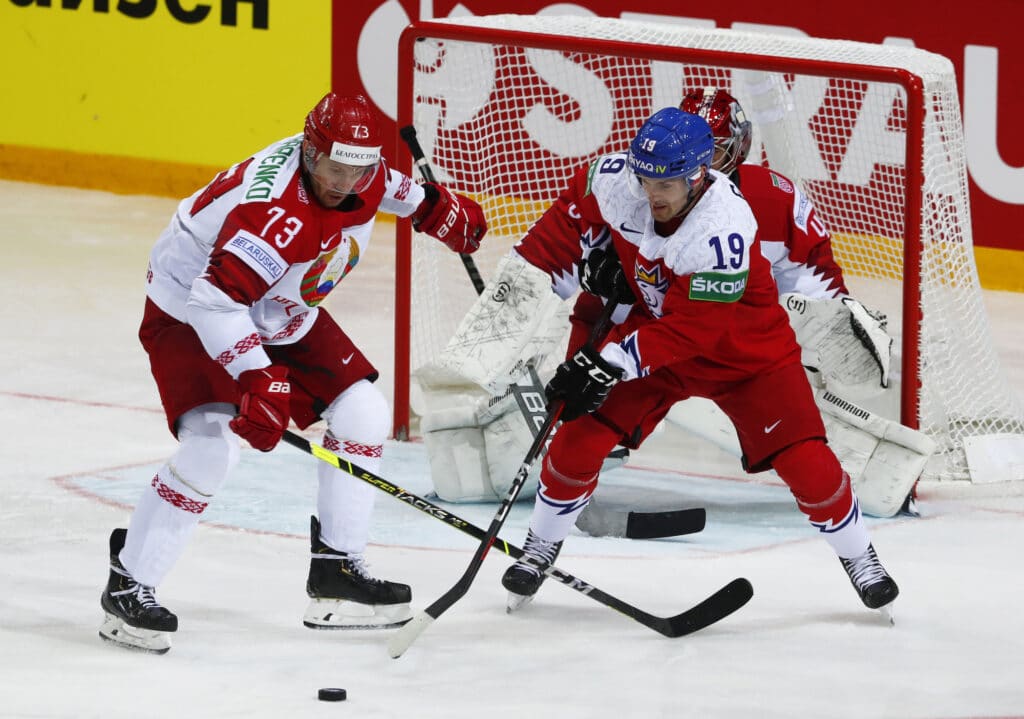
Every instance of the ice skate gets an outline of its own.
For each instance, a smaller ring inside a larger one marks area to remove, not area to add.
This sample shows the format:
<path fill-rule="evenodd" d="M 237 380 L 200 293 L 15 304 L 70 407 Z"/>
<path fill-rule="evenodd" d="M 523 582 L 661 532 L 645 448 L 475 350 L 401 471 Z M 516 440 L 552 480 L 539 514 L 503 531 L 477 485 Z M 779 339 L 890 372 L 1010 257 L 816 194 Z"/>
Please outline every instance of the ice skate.
<path fill-rule="evenodd" d="M 157 602 L 153 588 L 140 584 L 128 573 L 120 562 L 118 556 L 125 543 L 126 529 L 118 528 L 111 533 L 109 545 L 110 549 L 110 573 L 107 586 L 101 597 L 101 605 L 105 613 L 105 618 L 99 630 L 99 635 L 102 639 L 124 647 L 159 654 L 166 653 L 171 647 L 169 634 L 177 630 L 178 621 L 176 616 Z"/>
<path fill-rule="evenodd" d="M 311 559 L 306 591 L 311 600 L 303 619 L 304 626 L 316 629 L 372 629 L 398 627 L 411 619 L 411 588 L 407 585 L 373 578 L 368 572 L 362 556 L 338 551 L 325 544 L 320 538 L 320 525 L 316 517 L 311 517 Z"/>
<path fill-rule="evenodd" d="M 899 588 L 882 566 L 871 544 L 860 557 L 840 560 L 860 598 L 866 607 L 880 610 L 891 622 L 893 621 L 892 604 L 899 594 Z"/>
<path fill-rule="evenodd" d="M 524 555 L 505 571 L 502 578 L 502 584 L 509 592 L 507 603 L 507 611 L 511 613 L 519 609 L 530 601 L 546 578 L 543 572 L 555 562 L 563 542 L 549 542 L 538 537 L 529 529 L 524 545 Z"/>

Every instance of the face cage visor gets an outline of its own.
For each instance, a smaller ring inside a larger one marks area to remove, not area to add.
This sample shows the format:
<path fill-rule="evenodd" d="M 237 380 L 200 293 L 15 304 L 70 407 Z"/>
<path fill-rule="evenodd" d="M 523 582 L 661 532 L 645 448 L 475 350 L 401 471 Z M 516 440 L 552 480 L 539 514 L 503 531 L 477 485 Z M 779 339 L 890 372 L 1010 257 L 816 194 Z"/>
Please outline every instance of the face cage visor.
<path fill-rule="evenodd" d="M 336 163 L 350 169 L 357 168 L 362 168 L 361 174 L 348 192 L 350 194 L 358 194 L 363 192 L 371 186 L 381 165 L 381 146 L 367 147 L 332 141 L 330 153 L 318 153 L 312 172 L 321 182 L 325 182 L 337 173 L 342 168 L 320 167 L 320 161 Z M 335 187 L 334 183 L 328 183 Z"/>
<path fill-rule="evenodd" d="M 681 175 L 677 175 L 669 177 L 651 177 L 635 172 L 633 174 L 634 181 L 628 183 L 628 187 L 635 198 L 645 200 L 647 199 L 647 194 L 643 187 L 642 179 L 655 181 L 683 179 L 687 187 L 688 195 L 692 193 L 697 184 L 701 178 L 701 172 L 704 166 L 702 165 L 698 169 L 687 176 Z"/>

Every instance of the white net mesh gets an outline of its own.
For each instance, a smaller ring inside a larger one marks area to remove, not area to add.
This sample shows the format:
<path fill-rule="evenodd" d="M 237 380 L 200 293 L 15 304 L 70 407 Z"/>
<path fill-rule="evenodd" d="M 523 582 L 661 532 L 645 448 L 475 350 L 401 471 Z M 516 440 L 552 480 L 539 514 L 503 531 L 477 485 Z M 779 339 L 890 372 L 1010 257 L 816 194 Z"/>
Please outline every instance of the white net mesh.
<path fill-rule="evenodd" d="M 480 201 L 492 228 L 475 259 L 485 280 L 500 258 L 556 196 L 576 168 L 599 154 L 624 149 L 644 120 L 660 107 L 677 105 L 685 91 L 710 86 L 725 88 L 739 100 L 754 125 L 755 139 L 749 161 L 763 161 L 802 185 L 833 235 L 834 250 L 854 297 L 889 316 L 889 331 L 896 339 L 895 380 L 919 387 L 919 426 L 942 447 L 926 473 L 927 478 L 967 478 L 963 438 L 977 434 L 1024 433 L 1024 409 L 1006 381 L 993 348 L 973 258 L 963 135 L 954 72 L 948 59 L 917 49 L 597 18 L 498 15 L 440 21 L 415 44 L 413 75 L 413 123 L 439 181 Z M 414 243 L 411 338 L 413 368 L 435 358 L 476 296 L 458 258 L 433 242 Z M 903 308 L 904 256 L 920 227 L 920 301 Z M 923 91 L 916 103 L 895 72 L 876 68 L 903 68 L 918 78 Z M 909 118 L 923 112 L 923 141 L 912 143 L 918 129 Z M 902 356 L 919 358 L 902 377 L 898 369 Z M 924 158 L 920 179 L 911 171 L 917 158 Z M 919 343 L 904 328 L 920 327 Z M 921 213 L 908 223 L 908 205 Z"/>

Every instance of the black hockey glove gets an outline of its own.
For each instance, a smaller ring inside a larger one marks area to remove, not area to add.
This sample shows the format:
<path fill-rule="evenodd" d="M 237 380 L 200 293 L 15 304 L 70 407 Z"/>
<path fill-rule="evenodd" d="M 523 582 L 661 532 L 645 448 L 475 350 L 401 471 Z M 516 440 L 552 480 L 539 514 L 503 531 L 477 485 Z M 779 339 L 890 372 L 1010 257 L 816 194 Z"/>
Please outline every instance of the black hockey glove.
<path fill-rule="evenodd" d="M 561 421 L 571 421 L 596 410 L 602 405 L 612 388 L 623 377 L 623 370 L 608 363 L 590 344 L 584 346 L 557 368 L 554 376 L 544 389 L 550 407 L 555 401 L 564 401 L 564 407 L 561 417 Z"/>
<path fill-rule="evenodd" d="M 586 259 L 581 261 L 579 271 L 581 287 L 584 291 L 607 299 L 617 304 L 632 304 L 636 302 L 636 298 L 627 280 L 622 265 L 613 249 L 606 250 L 597 247 L 591 251 Z"/>

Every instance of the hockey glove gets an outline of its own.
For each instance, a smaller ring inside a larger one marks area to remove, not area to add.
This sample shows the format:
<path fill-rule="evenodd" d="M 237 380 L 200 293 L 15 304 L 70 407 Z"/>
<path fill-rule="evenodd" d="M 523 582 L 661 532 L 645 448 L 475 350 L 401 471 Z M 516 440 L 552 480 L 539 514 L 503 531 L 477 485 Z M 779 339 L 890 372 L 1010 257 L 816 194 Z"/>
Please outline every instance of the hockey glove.
<path fill-rule="evenodd" d="M 624 375 L 623 370 L 611 364 L 601 357 L 598 351 L 588 344 L 584 346 L 557 368 L 554 376 L 545 388 L 545 393 L 550 407 L 554 402 L 563 401 L 564 407 L 561 416 L 561 421 L 571 421 L 596 410 L 602 405 L 612 388 Z"/>
<path fill-rule="evenodd" d="M 596 248 L 591 251 L 586 259 L 581 261 L 579 273 L 581 286 L 584 291 L 607 299 L 617 304 L 632 304 L 636 302 L 636 298 L 627 280 L 622 265 L 613 249 L 605 250 L 600 248 Z"/>
<path fill-rule="evenodd" d="M 417 232 L 425 233 L 441 241 L 453 251 L 463 254 L 471 254 L 477 250 L 483 237 L 487 230 L 487 223 L 482 210 L 475 201 L 463 195 L 454 194 L 442 186 L 432 183 L 422 185 L 427 195 L 413 216 L 413 225 Z"/>
<path fill-rule="evenodd" d="M 242 395 L 239 413 L 228 423 L 231 429 L 256 449 L 266 452 L 272 450 L 280 440 L 289 422 L 290 385 L 286 368 L 272 365 L 267 367 L 243 372 L 238 379 Z"/>

